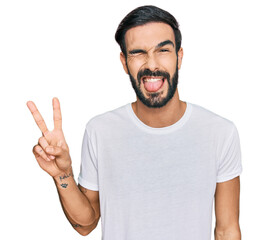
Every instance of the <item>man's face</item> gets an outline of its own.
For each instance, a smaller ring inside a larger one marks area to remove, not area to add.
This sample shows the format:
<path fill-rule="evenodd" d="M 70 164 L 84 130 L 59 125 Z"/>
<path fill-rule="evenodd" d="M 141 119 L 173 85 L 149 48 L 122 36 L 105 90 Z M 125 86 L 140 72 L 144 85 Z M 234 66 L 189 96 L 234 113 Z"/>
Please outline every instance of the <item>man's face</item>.
<path fill-rule="evenodd" d="M 127 60 L 121 52 L 121 59 L 124 69 L 129 76 L 133 87 L 139 100 L 148 107 L 153 108 L 159 108 L 166 105 L 166 104 L 174 95 L 177 89 L 178 79 L 178 69 L 180 68 L 183 54 L 182 47 L 179 51 L 177 57 L 176 50 L 175 39 L 173 29 L 167 24 L 154 22 L 135 27 L 128 30 L 125 35 L 125 41 L 127 57 Z"/>

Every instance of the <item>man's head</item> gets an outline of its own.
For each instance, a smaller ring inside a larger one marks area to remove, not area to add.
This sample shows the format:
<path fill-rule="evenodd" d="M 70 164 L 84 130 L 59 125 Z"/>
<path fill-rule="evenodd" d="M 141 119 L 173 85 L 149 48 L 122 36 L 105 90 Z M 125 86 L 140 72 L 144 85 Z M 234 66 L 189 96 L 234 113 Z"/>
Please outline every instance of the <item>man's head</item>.
<path fill-rule="evenodd" d="M 152 6 L 143 6 L 135 9 L 126 16 L 119 25 L 115 37 L 120 46 L 122 51 L 120 56 L 124 69 L 129 76 L 133 87 L 140 101 L 147 106 L 151 108 L 159 108 L 165 105 L 174 95 L 177 89 L 178 77 L 178 69 L 180 68 L 183 54 L 181 46 L 181 34 L 178 28 L 178 24 L 175 18 L 169 13 L 159 8 Z"/>

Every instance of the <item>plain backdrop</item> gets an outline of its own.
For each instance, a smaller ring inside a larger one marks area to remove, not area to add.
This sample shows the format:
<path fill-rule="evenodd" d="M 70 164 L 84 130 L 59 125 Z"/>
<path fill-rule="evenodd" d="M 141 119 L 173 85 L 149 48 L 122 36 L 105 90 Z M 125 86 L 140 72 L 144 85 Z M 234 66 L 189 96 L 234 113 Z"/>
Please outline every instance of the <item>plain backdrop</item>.
<path fill-rule="evenodd" d="M 268 149 L 269 120 L 268 111 L 269 98 L 268 93 L 269 36 L 268 31 L 269 16 L 265 1 L 230 0 L 222 1 L 211 0 L 145 1 L 92 1 L 26 0 L 22 1 L 2 0 L 0 4 L 0 98 L 1 110 L 0 139 L 1 157 L 0 238 L 5 240 L 26 238 L 31 239 L 84 239 L 71 227 L 62 210 L 55 185 L 51 177 L 40 168 L 33 155 L 32 149 L 42 135 L 25 103 L 30 100 L 35 102 L 49 129 L 53 129 L 52 97 L 59 97 L 63 120 L 63 129 L 70 151 L 76 181 L 79 173 L 82 138 L 85 126 L 89 119 L 98 114 L 114 109 L 127 103 L 135 101 L 136 97 L 128 76 L 124 72 L 119 59 L 120 49 L 113 37 L 119 23 L 125 15 L 138 6 L 150 4 L 163 8 L 173 14 L 179 22 L 182 35 L 182 45 L 184 53 L 182 66 L 179 72 L 179 82 L 178 86 L 180 99 L 200 105 L 234 122 L 239 132 L 241 145 L 243 172 L 241 176 L 240 215 L 240 223 L 243 239 L 264 239 L 268 234 L 269 197 L 268 192 L 268 170 L 269 166 Z M 86 239 L 101 240 L 101 220 L 96 229 Z M 212 240 L 215 220 L 213 211 L 212 230 Z"/>

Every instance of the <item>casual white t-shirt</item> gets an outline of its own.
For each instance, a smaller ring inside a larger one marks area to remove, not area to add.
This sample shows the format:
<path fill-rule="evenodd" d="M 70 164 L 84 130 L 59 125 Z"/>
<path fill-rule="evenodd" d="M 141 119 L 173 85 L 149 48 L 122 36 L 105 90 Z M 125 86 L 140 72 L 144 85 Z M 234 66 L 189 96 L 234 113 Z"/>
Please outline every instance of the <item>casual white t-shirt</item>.
<path fill-rule="evenodd" d="M 182 118 L 172 125 L 160 128 L 153 128 L 143 123 L 135 114 L 130 103 L 108 112 L 95 116 L 87 122 L 83 140 L 81 168 L 78 180 L 79 184 L 88 189 L 99 191 L 101 215 L 102 240 L 210 240 L 211 236 L 212 214 L 212 208 L 216 186 L 216 183 L 229 180 L 241 174 L 242 170 L 240 143 L 237 128 L 233 122 L 193 103 L 187 102 L 187 108 Z"/>

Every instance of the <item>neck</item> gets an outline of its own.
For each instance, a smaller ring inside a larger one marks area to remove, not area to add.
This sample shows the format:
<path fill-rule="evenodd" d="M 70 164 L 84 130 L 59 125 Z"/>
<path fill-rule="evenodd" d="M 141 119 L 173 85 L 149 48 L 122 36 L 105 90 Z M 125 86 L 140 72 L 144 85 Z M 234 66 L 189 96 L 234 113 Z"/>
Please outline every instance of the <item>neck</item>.
<path fill-rule="evenodd" d="M 132 107 L 134 112 L 136 115 L 142 122 L 151 127 L 157 128 L 166 127 L 171 125 L 177 122 L 182 117 L 185 112 L 186 108 L 186 102 L 184 102 L 179 99 L 178 90 L 176 90 L 175 94 L 171 100 L 164 106 L 160 108 L 150 108 L 145 105 L 138 99 L 137 100 L 137 101 L 132 103 Z"/>

